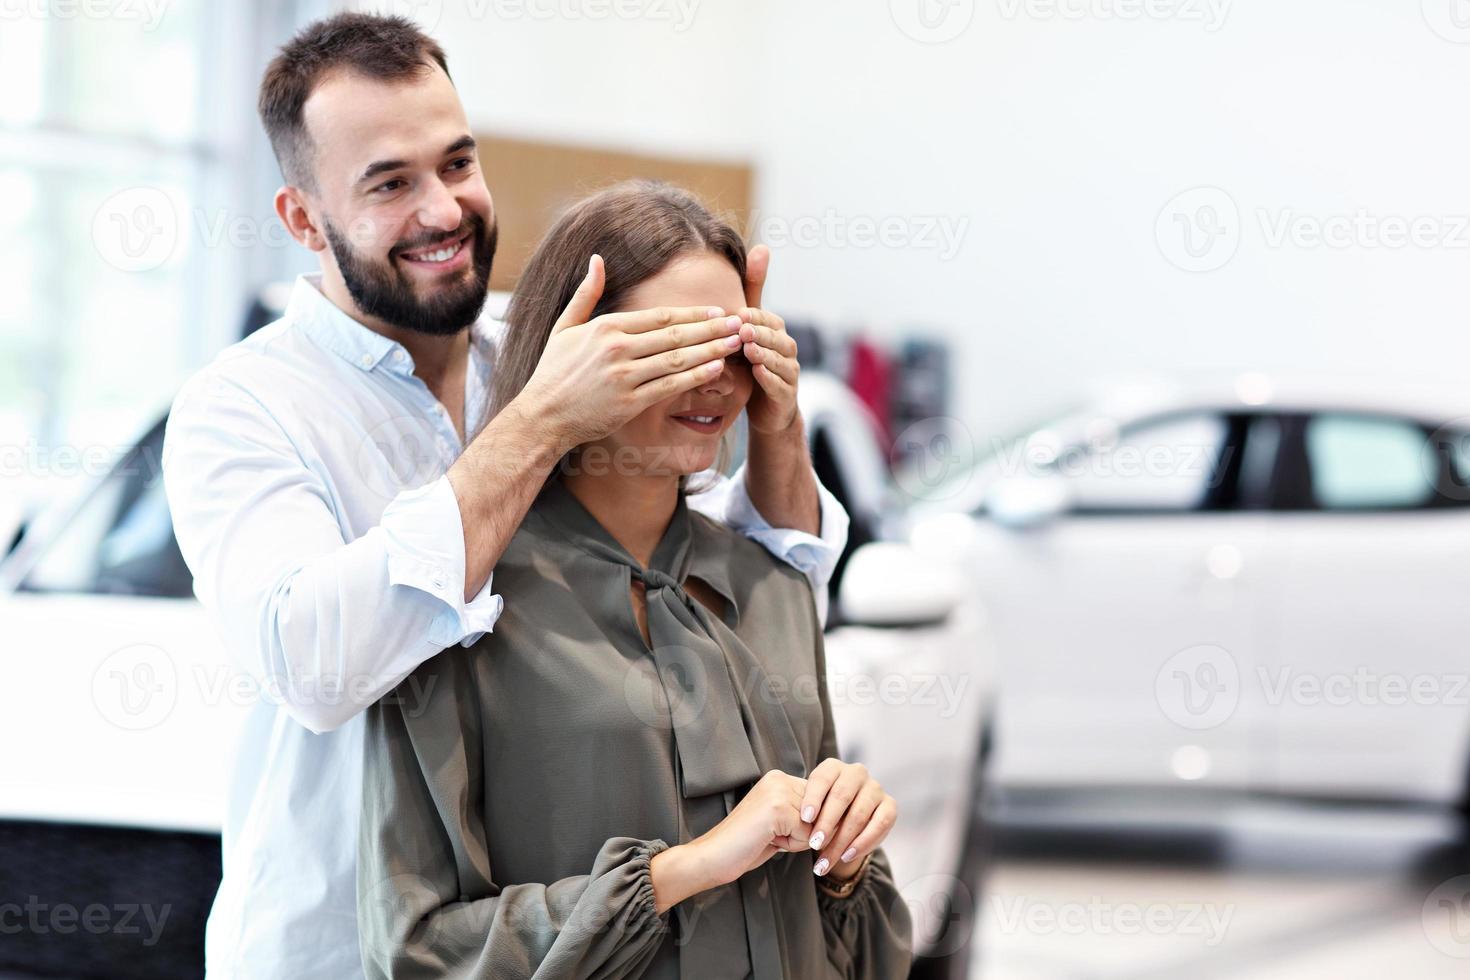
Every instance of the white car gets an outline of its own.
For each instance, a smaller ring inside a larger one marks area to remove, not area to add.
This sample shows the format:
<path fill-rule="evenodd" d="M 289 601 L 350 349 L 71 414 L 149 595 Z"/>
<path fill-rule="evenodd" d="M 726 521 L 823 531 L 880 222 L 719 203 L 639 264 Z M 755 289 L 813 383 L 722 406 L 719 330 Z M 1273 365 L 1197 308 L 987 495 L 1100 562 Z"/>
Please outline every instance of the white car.
<path fill-rule="evenodd" d="M 1193 786 L 1304 797 L 1466 806 L 1470 772 L 1470 654 L 1462 612 L 1470 589 L 1470 395 L 1405 386 L 1284 380 L 1251 373 L 1222 383 L 1126 389 L 966 464 L 954 432 L 930 447 L 929 458 L 900 481 L 926 501 L 909 529 L 919 551 L 962 561 L 991 614 L 1000 659 L 994 782 L 1004 789 Z"/>
<path fill-rule="evenodd" d="M 254 688 L 234 670 L 192 589 L 192 579 L 179 554 L 159 475 L 164 422 L 158 422 L 120 463 L 74 504 L 57 506 L 29 528 L 16 551 L 0 564 L 0 622 L 8 641 L 8 727 L 29 750 L 9 753 L 0 787 L 0 827 L 28 827 L 20 836 L 1 837 L 29 850 L 65 841 L 64 853 L 48 858 L 47 882 L 94 881 L 97 862 L 117 868 L 126 894 L 146 893 L 158 846 L 212 849 L 213 856 L 174 883 L 189 894 L 168 897 L 174 913 L 162 942 L 143 951 L 117 935 L 30 936 L 0 952 L 0 970 L 57 962 L 88 948 L 95 961 L 117 965 L 146 952 L 148 977 L 197 974 L 202 925 L 219 873 L 216 842 L 235 727 L 243 722 Z M 829 682 L 846 757 L 866 763 L 900 802 L 901 821 L 886 845 L 910 905 L 929 974 L 964 975 L 981 842 L 975 808 L 982 781 L 982 729 L 992 685 L 983 617 L 954 572 L 923 561 L 903 543 L 871 542 L 851 549 L 835 588 L 834 625 L 825 635 Z M 809 435 L 823 475 L 852 512 L 855 534 L 865 541 L 882 505 L 883 459 L 855 398 L 838 383 L 814 375 L 802 380 Z M 120 830 L 148 832 L 107 838 L 106 855 L 89 842 Z M 67 901 L 86 905 L 94 896 L 70 894 Z"/>

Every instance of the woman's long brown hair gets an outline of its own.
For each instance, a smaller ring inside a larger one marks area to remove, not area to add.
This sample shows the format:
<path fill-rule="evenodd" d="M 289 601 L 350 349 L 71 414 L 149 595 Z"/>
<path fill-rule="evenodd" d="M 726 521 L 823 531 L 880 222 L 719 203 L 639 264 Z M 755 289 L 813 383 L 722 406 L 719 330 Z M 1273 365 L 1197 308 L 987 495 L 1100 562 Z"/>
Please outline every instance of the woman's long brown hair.
<path fill-rule="evenodd" d="M 505 336 L 495 365 L 493 414 L 497 414 L 523 390 L 536 368 L 553 326 L 584 277 L 592 254 L 600 254 L 605 264 L 605 288 L 592 316 L 617 310 L 629 292 L 686 254 L 708 250 L 728 260 L 744 282 L 747 248 L 732 226 L 714 216 L 692 193 L 661 182 L 638 180 L 615 184 L 573 205 L 553 226 L 529 260 L 517 284 L 507 311 Z"/>

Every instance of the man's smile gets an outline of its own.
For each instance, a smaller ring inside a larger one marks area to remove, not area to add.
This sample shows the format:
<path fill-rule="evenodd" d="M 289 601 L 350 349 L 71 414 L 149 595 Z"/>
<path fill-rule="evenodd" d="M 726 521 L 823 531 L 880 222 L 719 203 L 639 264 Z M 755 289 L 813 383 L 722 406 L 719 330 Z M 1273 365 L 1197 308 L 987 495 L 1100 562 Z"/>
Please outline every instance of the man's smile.
<path fill-rule="evenodd" d="M 472 236 L 472 231 L 466 231 L 457 238 L 426 248 L 399 253 L 399 259 L 407 264 L 427 271 L 438 272 L 456 270 L 467 265 L 473 251 L 472 247 L 467 247 Z"/>

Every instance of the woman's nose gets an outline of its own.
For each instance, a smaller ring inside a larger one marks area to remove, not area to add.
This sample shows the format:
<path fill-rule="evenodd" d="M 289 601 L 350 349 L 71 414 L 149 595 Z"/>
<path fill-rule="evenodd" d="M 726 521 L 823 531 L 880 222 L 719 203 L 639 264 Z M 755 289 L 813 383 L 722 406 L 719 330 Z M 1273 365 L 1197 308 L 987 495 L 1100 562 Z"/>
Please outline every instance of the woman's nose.
<path fill-rule="evenodd" d="M 734 380 L 732 370 L 727 359 L 724 363 L 721 372 L 710 381 L 700 387 L 700 393 L 721 396 L 726 396 L 734 391 Z"/>

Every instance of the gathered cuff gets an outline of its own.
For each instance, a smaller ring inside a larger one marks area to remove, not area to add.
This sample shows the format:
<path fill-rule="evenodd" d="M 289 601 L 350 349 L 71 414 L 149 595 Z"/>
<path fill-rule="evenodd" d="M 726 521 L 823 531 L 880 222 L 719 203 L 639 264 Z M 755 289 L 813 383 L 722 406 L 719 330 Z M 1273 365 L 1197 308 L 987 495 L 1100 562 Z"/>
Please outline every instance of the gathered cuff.
<path fill-rule="evenodd" d="M 651 861 L 654 856 L 670 847 L 661 839 L 642 841 L 630 839 L 622 839 L 608 842 L 596 863 L 601 866 L 604 858 L 624 866 L 631 892 L 621 904 L 628 912 L 628 924 L 634 928 L 664 932 L 668 930 L 670 921 L 669 913 L 658 914 L 651 874 Z M 599 869 L 595 865 L 593 875 L 597 875 Z"/>
<path fill-rule="evenodd" d="M 834 897 L 819 887 L 817 891 L 820 911 L 835 923 L 841 924 L 854 914 L 863 915 L 862 906 L 880 901 L 879 887 L 875 882 L 875 862 L 870 862 L 852 892 L 843 897 Z"/>

